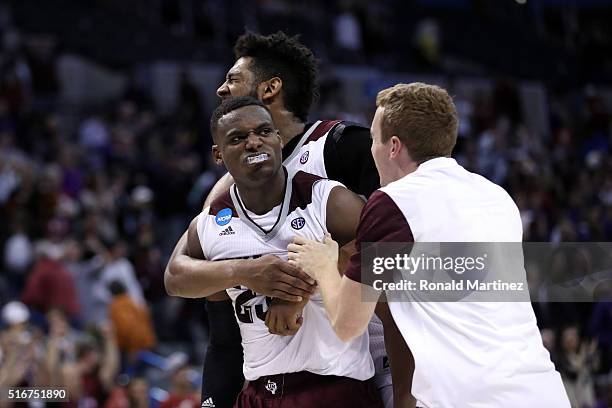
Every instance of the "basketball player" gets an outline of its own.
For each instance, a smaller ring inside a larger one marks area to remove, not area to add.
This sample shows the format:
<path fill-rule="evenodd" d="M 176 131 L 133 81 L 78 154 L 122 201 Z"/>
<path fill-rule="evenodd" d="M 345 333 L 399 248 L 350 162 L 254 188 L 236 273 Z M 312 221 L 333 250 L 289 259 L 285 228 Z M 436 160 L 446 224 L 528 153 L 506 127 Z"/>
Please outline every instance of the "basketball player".
<path fill-rule="evenodd" d="M 214 138 L 213 155 L 216 162 L 225 166 L 236 182 L 189 224 L 188 246 L 190 255 L 211 260 L 257 258 L 267 254 L 286 258 L 286 248 L 294 235 L 321 240 L 326 233 L 330 233 L 343 244 L 353 239 L 363 200 L 339 183 L 300 171 L 292 172 L 282 165 L 281 138 L 264 103 L 249 96 L 225 100 L 211 116 L 211 132 Z M 236 407 L 260 407 L 275 400 L 278 408 L 321 407 L 384 407 L 373 382 L 374 366 L 370 353 L 367 332 L 345 343 L 336 336 L 327 317 L 320 294 L 314 294 L 303 304 L 303 323 L 295 335 L 284 337 L 269 333 L 265 323 L 269 299 L 241 285 L 226 289 L 234 305 L 244 348 L 244 375 L 249 382 L 236 401 Z"/>
<path fill-rule="evenodd" d="M 361 273 L 361 242 L 462 242 L 521 243 L 522 226 L 518 209 L 510 197 L 503 189 L 480 176 L 467 171 L 449 156 L 456 142 L 458 123 L 456 108 L 448 92 L 436 86 L 415 83 L 396 85 L 377 94 L 377 109 L 372 124 L 373 145 L 372 152 L 380 177 L 382 188 L 372 194 L 362 213 L 356 240 L 357 248 L 342 278 L 335 265 L 337 247 L 329 237 L 324 244 L 298 236 L 289 247 L 289 259 L 317 279 L 333 326 L 339 337 L 347 341 L 364 332 L 374 311 L 375 303 L 361 301 L 363 295 L 375 300 L 380 292 L 365 284 L 375 275 L 367 268 Z M 388 303 L 391 313 L 414 356 L 415 368 L 411 391 L 422 407 L 570 407 L 559 375 L 542 343 L 531 304 L 527 301 L 485 302 L 438 302 L 399 301 Z"/>
<path fill-rule="evenodd" d="M 222 99 L 245 95 L 254 96 L 265 104 L 280 132 L 284 147 L 285 166 L 290 169 L 300 169 L 316 175 L 340 181 L 351 190 L 367 198 L 378 186 L 378 176 L 370 152 L 371 141 L 369 129 L 355 124 L 341 121 L 319 121 L 307 123 L 307 116 L 316 94 L 316 62 L 311 51 L 296 40 L 280 32 L 269 36 L 248 33 L 238 39 L 234 49 L 237 60 L 226 76 L 226 80 L 216 92 Z M 276 256 L 264 256 L 255 260 L 224 260 L 215 262 L 193 259 L 186 253 L 186 233 L 175 248 L 165 273 L 165 283 L 169 294 L 185 297 L 206 297 L 210 331 L 210 341 L 205 363 L 202 401 L 212 399 L 217 407 L 230 407 L 243 384 L 242 371 L 242 348 L 232 306 L 225 293 L 216 294 L 221 290 L 238 283 L 264 295 L 295 301 L 310 294 L 314 288 L 313 280 Z M 393 326 L 387 307 L 376 312 L 391 320 L 383 339 L 380 321 L 373 324 L 370 334 L 371 349 L 377 373 L 376 380 L 387 407 L 392 406 L 393 395 L 389 364 L 385 349 L 385 340 L 390 353 L 396 348 L 391 359 L 398 361 L 395 367 L 411 365 L 409 353 L 398 331 L 389 329 Z M 221 180 L 210 194 L 205 206 L 218 194 L 226 192 L 233 179 L 229 175 Z M 291 330 L 287 327 L 283 334 L 293 333 L 297 325 Z M 394 381 L 393 387 L 400 387 L 400 381 Z"/>

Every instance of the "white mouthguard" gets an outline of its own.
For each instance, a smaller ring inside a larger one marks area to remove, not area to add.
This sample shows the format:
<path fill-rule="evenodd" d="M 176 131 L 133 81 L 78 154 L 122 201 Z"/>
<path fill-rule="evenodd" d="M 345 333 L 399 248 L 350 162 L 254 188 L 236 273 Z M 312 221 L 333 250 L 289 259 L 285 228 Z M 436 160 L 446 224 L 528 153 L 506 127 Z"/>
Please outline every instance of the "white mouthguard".
<path fill-rule="evenodd" d="M 264 153 L 254 156 L 247 157 L 247 164 L 255 164 L 260 163 L 268 159 L 268 157 L 269 157 L 267 153 Z"/>

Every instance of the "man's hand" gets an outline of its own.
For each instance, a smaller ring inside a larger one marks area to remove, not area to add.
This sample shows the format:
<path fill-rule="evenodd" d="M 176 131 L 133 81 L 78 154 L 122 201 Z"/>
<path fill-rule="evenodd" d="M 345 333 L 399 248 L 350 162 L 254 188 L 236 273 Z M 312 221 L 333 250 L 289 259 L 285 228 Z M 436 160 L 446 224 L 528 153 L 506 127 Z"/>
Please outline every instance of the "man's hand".
<path fill-rule="evenodd" d="M 268 328 L 270 333 L 284 336 L 293 335 L 298 331 L 301 326 L 303 321 L 302 314 L 303 309 L 308 300 L 306 298 L 301 302 L 297 303 L 284 301 L 279 299 L 274 299 L 267 311 L 265 323 Z"/>
<path fill-rule="evenodd" d="M 271 255 L 266 255 L 254 260 L 245 260 L 238 269 L 239 276 L 237 280 L 250 289 L 257 293 L 276 298 L 292 302 L 300 302 L 311 295 L 314 291 L 316 287 L 315 281 L 309 276 L 298 268 L 275 256 Z"/>
<path fill-rule="evenodd" d="M 323 243 L 311 240 L 298 236 L 294 237 L 293 243 L 288 245 L 288 258 L 291 264 L 299 268 L 317 280 L 321 280 L 319 274 L 324 273 L 329 270 L 334 270 L 337 274 L 338 254 L 338 244 L 333 240 L 329 234 L 326 234 Z"/>

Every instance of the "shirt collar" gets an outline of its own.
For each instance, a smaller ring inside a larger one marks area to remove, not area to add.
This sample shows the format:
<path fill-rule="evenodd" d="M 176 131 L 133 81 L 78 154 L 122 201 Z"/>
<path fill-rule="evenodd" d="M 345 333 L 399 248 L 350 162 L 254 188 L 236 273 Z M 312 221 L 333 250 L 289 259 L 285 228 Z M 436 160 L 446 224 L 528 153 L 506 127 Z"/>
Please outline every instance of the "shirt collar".
<path fill-rule="evenodd" d="M 458 165 L 455 159 L 447 157 L 435 157 L 437 158 L 430 159 L 422 163 L 418 167 L 418 171 L 428 170 L 432 170 L 450 167 Z"/>

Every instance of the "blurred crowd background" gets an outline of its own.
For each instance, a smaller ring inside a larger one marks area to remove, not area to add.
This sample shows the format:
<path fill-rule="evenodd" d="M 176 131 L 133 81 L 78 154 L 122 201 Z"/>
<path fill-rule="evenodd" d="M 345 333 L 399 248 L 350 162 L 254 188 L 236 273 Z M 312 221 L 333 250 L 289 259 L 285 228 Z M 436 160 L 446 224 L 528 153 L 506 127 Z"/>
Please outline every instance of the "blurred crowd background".
<path fill-rule="evenodd" d="M 462 122 L 455 156 L 461 164 L 505 187 L 518 204 L 523 221 L 525 241 L 550 242 L 612 241 L 612 36 L 612 2 L 601 0 L 419 0 L 352 1 L 228 0 L 51 1 L 17 0 L 0 3 L 0 386 L 64 386 L 79 401 L 66 405 L 92 407 L 199 406 L 201 367 L 207 344 L 207 325 L 203 301 L 168 298 L 163 287 L 163 274 L 169 253 L 223 170 L 211 164 L 208 118 L 218 101 L 213 94 L 232 62 L 231 44 L 246 28 L 266 34 L 280 30 L 299 35 L 321 61 L 320 98 L 310 118 L 343 118 L 370 125 L 376 91 L 396 82 L 418 80 L 442 84 L 455 98 Z M 612 303 L 600 300 L 577 304 L 547 303 L 545 297 L 532 294 L 544 342 L 561 374 L 574 407 L 612 407 Z M 602 271 L 612 280 L 612 270 Z"/>

